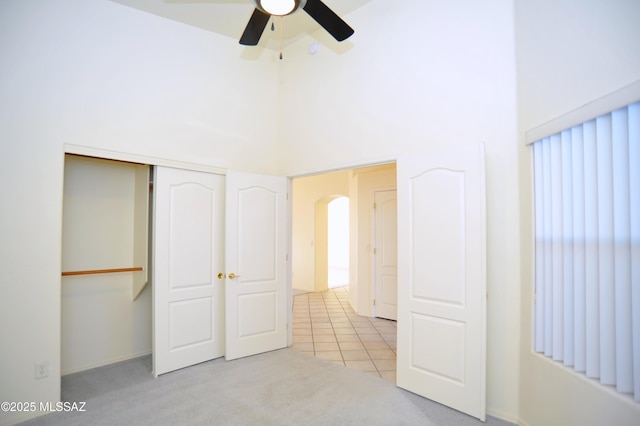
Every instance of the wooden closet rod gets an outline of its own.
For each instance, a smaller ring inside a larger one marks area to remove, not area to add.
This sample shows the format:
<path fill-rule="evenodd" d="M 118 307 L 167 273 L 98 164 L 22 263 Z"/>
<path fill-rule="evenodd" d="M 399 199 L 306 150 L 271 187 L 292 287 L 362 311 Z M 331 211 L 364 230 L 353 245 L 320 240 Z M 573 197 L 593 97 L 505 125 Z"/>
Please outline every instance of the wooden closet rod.
<path fill-rule="evenodd" d="M 97 274 L 111 273 L 124 272 L 129 272 L 142 271 L 144 267 L 134 267 L 130 268 L 124 268 L 106 269 L 92 270 L 74 271 L 62 272 L 62 276 L 82 275 Z"/>

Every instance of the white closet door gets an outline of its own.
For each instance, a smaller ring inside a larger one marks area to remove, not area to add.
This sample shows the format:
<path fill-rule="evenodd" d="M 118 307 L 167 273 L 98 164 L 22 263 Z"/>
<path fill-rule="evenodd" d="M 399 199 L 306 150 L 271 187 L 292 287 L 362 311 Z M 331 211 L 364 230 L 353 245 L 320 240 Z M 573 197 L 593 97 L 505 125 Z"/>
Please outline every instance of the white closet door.
<path fill-rule="evenodd" d="M 287 266 L 286 253 L 287 231 L 287 178 L 232 172 L 227 174 L 226 205 L 226 254 L 225 258 L 227 278 L 226 289 L 226 359 L 229 360 L 281 348 L 287 347 Z"/>
<path fill-rule="evenodd" d="M 215 358 L 224 355 L 224 281 L 216 276 L 223 271 L 224 211 L 224 176 L 156 166 L 154 184 L 154 215 L 153 232 L 154 238 L 153 259 L 154 339 L 153 352 L 154 375 L 158 375 Z"/>

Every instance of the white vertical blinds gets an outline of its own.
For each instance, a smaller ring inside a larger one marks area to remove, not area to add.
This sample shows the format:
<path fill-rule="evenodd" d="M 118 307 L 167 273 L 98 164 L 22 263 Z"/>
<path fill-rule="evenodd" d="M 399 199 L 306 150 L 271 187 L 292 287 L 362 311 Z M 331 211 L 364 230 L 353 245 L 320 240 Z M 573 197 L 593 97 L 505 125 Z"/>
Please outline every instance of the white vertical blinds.
<path fill-rule="evenodd" d="M 615 386 L 618 392 L 632 394 L 635 400 L 640 402 L 640 101 L 533 143 L 535 198 L 535 323 L 534 344 L 535 350 L 606 385 Z"/>

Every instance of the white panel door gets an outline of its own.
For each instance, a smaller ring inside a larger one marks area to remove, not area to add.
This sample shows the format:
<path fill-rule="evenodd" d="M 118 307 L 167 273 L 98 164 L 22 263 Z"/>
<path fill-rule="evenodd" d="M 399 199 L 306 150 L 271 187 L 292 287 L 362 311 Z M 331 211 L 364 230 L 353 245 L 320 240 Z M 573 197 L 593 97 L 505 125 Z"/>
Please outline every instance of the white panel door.
<path fill-rule="evenodd" d="M 404 159 L 398 162 L 398 321 L 397 382 L 398 386 L 483 420 L 485 415 L 486 349 L 486 305 L 484 155 L 483 145 Z"/>
<path fill-rule="evenodd" d="M 386 191 L 375 191 L 374 196 L 374 219 L 375 223 L 374 240 L 374 272 L 375 292 L 374 307 L 375 317 L 397 320 L 397 197 L 395 189 Z"/>
<path fill-rule="evenodd" d="M 154 242 L 152 266 L 153 270 L 154 332 L 153 354 L 154 374 L 157 375 L 219 357 L 224 355 L 224 281 L 217 278 L 217 274 L 223 270 L 224 242 L 224 176 L 156 166 L 154 184 Z"/>
<path fill-rule="evenodd" d="M 226 200 L 226 242 L 225 246 L 226 282 L 226 343 L 225 358 L 229 360 L 277 349 L 287 347 L 287 259 L 287 178 L 233 172 L 228 172 L 227 177 Z"/>

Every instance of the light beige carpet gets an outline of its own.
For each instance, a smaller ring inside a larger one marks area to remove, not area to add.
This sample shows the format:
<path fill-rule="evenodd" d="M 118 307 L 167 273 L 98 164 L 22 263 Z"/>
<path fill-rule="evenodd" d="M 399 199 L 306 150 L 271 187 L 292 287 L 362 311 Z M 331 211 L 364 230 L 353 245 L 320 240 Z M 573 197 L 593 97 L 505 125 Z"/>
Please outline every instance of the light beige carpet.
<path fill-rule="evenodd" d="M 287 349 L 276 351 L 228 362 L 223 359 L 218 359 L 164 375 L 156 379 L 151 376 L 151 357 L 140 358 L 63 377 L 63 400 L 73 402 L 86 402 L 86 412 L 51 413 L 26 422 L 30 425 L 333 425 L 416 425 L 481 424 L 479 421 L 404 391 L 384 380 Z"/>

